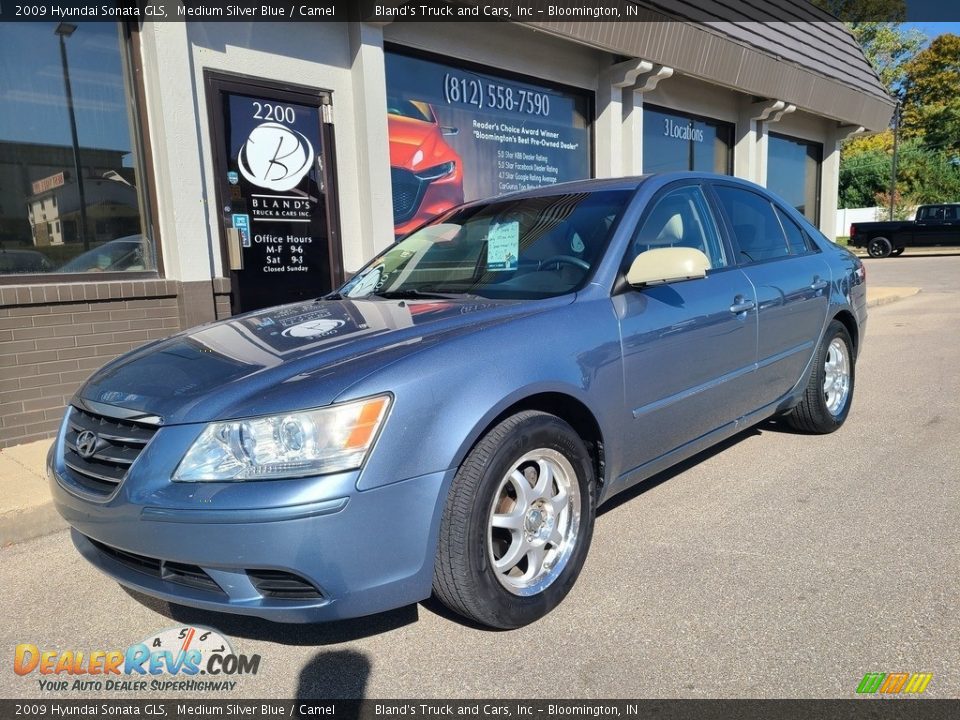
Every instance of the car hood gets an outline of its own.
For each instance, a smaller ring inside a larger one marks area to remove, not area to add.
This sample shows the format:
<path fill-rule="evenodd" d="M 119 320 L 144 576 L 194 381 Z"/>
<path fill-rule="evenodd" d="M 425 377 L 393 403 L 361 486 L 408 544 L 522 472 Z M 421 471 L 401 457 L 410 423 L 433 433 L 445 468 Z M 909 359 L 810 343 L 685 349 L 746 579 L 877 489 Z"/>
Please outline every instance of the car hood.
<path fill-rule="evenodd" d="M 570 302 L 569 297 L 545 301 L 463 300 L 317 300 L 276 307 L 195 328 L 122 356 L 93 375 L 77 393 L 80 400 L 161 417 L 163 425 L 209 421 L 283 412 L 329 404 L 356 382 L 398 359 L 441 341 Z"/>
<path fill-rule="evenodd" d="M 413 171 L 418 171 L 451 159 L 449 146 L 444 141 L 438 125 L 413 119 L 397 116 L 388 116 L 388 122 L 391 166 L 403 168 Z"/>

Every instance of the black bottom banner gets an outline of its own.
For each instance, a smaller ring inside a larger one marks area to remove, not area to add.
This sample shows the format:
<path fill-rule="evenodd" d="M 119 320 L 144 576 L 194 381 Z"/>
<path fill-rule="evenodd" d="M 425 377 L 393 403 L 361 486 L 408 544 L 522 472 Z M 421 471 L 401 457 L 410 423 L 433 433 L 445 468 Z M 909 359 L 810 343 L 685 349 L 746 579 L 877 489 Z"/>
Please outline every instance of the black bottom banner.
<path fill-rule="evenodd" d="M 61 720 L 65 718 L 107 718 L 135 716 L 176 720 L 201 717 L 278 718 L 336 718 L 366 720 L 394 717 L 409 720 L 435 720 L 439 718 L 568 718 L 575 720 L 586 718 L 630 718 L 658 720 L 693 719 L 781 720 L 827 718 L 921 720 L 960 717 L 960 700 L 863 698 L 846 700 L 539 700 L 171 700 L 0 700 L 0 719 L 31 718 L 38 720 Z"/>

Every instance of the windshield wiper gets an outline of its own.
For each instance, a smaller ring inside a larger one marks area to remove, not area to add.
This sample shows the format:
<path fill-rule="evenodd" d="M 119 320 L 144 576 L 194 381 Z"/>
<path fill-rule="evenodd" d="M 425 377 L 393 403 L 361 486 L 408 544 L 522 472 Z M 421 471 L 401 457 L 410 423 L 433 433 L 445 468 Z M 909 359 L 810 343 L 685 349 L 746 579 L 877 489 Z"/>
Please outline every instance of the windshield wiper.
<path fill-rule="evenodd" d="M 387 299 L 452 299 L 473 298 L 480 297 L 466 293 L 442 293 L 426 290 L 410 288 L 401 290 L 374 292 L 373 295 Z"/>

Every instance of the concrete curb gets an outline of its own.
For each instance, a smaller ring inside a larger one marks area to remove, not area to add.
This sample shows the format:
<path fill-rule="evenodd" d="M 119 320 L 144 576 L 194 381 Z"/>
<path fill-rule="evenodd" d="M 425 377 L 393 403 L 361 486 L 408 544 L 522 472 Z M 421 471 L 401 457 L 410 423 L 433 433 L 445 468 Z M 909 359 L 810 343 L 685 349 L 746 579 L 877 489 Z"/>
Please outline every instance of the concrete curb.
<path fill-rule="evenodd" d="M 63 530 L 69 527 L 55 510 L 49 495 L 43 459 L 51 440 L 46 440 L 0 451 L 0 536 L 0 547 L 29 540 Z M 910 287 L 884 288 L 868 289 L 867 307 L 876 307 L 892 303 L 918 294 L 921 289 Z"/>
<path fill-rule="evenodd" d="M 909 287 L 900 287 L 896 288 L 879 288 L 873 294 L 868 287 L 867 307 L 870 308 L 882 306 L 917 295 L 921 292 L 921 288 Z"/>
<path fill-rule="evenodd" d="M 67 528 L 67 524 L 54 508 L 52 501 L 48 501 L 40 505 L 3 512 L 0 516 L 0 547 L 10 544 L 17 543 L 51 534 Z"/>

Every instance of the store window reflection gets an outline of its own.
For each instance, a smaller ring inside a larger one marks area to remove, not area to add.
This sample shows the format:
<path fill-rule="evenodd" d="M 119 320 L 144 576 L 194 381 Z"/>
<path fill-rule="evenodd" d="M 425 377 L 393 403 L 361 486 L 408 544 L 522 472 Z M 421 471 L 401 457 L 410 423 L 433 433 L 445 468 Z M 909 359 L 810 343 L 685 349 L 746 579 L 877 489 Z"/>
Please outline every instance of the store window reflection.
<path fill-rule="evenodd" d="M 777 194 L 796 209 L 815 225 L 819 223 L 820 208 L 819 204 L 823 145 L 786 136 L 770 133 L 768 139 L 767 180 L 766 184 L 768 189 Z"/>
<path fill-rule="evenodd" d="M 733 124 L 646 105 L 643 111 L 643 173 L 692 170 L 722 174 L 732 174 L 732 158 Z"/>
<path fill-rule="evenodd" d="M 0 275 L 18 274 L 151 271 L 156 269 L 154 248 L 144 233 L 141 170 L 137 161 L 135 120 L 120 28 L 116 23 L 11 23 L 0 26 L 0 85 L 3 107 L 0 117 Z"/>

